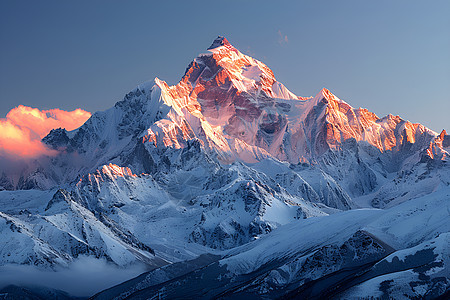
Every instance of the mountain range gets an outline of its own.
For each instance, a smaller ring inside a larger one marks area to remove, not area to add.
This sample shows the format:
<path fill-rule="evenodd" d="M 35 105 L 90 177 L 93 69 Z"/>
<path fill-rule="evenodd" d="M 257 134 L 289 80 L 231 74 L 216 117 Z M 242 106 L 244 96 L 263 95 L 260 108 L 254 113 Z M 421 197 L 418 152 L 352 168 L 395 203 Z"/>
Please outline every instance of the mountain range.
<path fill-rule="evenodd" d="M 421 125 L 390 115 L 381 118 L 366 109 L 353 107 L 324 88 L 313 97 L 297 96 L 276 80 L 272 70 L 263 63 L 240 52 L 223 37 L 218 37 L 206 51 L 192 60 L 178 84 L 171 86 L 158 78 L 139 85 L 108 110 L 94 113 L 81 127 L 72 131 L 54 129 L 41 141 L 49 148 L 56 151 L 56 155 L 41 157 L 29 162 L 13 176 L 3 172 L 0 178 L 0 232 L 3 242 L 0 252 L 0 266 L 14 264 L 35 266 L 40 269 L 55 271 L 68 267 L 78 258 L 86 256 L 105 261 L 124 269 L 135 263 L 144 264 L 148 271 L 128 281 L 94 295 L 94 299 L 203 298 L 244 298 L 268 299 L 277 298 L 346 299 L 370 297 L 408 299 L 448 297 L 449 293 L 450 198 L 449 137 L 444 130 L 439 134 Z"/>

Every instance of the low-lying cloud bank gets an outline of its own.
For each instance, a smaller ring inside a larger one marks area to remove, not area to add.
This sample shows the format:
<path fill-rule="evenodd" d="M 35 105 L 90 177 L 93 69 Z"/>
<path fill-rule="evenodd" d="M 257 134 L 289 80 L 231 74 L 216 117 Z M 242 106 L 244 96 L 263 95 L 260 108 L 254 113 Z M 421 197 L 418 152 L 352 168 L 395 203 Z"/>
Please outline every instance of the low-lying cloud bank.
<path fill-rule="evenodd" d="M 83 124 L 92 114 L 81 109 L 77 109 L 73 111 L 66 111 L 58 109 L 42 110 L 21 105 L 8 112 L 5 118 L 0 118 L 0 156 L 8 157 L 10 159 L 21 159 L 34 158 L 43 155 L 52 155 L 53 151 L 47 148 L 40 140 L 49 133 L 51 129 L 60 128 L 64 128 L 69 131 L 77 128 Z"/>
<path fill-rule="evenodd" d="M 55 271 L 44 271 L 34 266 L 24 265 L 10 265 L 0 266 L 0 289 L 9 285 L 14 285 L 28 287 L 45 287 L 65 291 L 73 296 L 82 297 L 86 297 L 91 296 L 103 290 L 135 277 L 146 271 L 146 266 L 142 264 L 133 265 L 126 268 L 120 268 L 104 259 L 99 259 L 83 256 L 74 261 L 69 267 Z"/>

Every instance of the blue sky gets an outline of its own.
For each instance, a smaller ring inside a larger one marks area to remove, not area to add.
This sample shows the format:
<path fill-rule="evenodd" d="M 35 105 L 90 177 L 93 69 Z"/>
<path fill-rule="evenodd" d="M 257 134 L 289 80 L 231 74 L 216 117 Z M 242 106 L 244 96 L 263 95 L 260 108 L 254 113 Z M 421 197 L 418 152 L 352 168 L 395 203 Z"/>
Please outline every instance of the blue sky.
<path fill-rule="evenodd" d="M 22 104 L 42 109 L 57 108 L 71 110 L 79 107 L 92 112 L 109 108 L 139 83 L 157 77 L 171 84 L 177 83 L 190 61 L 198 54 L 204 52 L 218 34 L 224 35 L 235 47 L 267 64 L 274 72 L 276 77 L 298 96 L 313 96 L 324 86 L 354 107 L 366 107 L 381 117 L 389 113 L 400 116 L 413 122 L 419 122 L 438 132 L 444 128 L 450 130 L 450 1 L 170 1 L 17 1 L 3 0 L 0 4 L 0 118 L 15 106 Z"/>

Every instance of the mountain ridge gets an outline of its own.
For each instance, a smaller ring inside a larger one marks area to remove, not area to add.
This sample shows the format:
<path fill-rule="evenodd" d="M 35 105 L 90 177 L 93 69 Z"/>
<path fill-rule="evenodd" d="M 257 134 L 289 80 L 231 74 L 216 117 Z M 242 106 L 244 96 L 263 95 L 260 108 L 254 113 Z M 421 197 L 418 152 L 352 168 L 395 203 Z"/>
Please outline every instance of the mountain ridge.
<path fill-rule="evenodd" d="M 450 174 L 448 158 L 450 142 L 445 130 L 438 134 L 422 125 L 391 115 L 381 118 L 366 109 L 356 109 L 324 88 L 313 97 L 300 97 L 289 91 L 265 64 L 240 52 L 222 36 L 212 43 L 207 53 L 201 54 L 192 61 L 178 84 L 171 86 L 158 78 L 139 85 L 108 110 L 94 113 L 80 128 L 69 132 L 61 128 L 52 130 L 42 141 L 59 154 L 35 160 L 16 182 L 4 175 L 0 179 L 0 233 L 8 241 L 0 251 L 0 266 L 9 264 L 34 265 L 46 270 L 65 268 L 84 256 L 102 259 L 122 268 L 138 263 L 145 264 L 150 271 L 133 280 L 133 290 L 127 290 L 128 285 L 116 287 L 123 297 L 148 297 L 162 293 L 175 296 L 185 293 L 195 299 L 209 283 L 207 294 L 212 297 L 252 295 L 259 298 L 314 294 L 314 288 L 326 285 L 335 289 L 340 283 L 340 275 L 350 270 L 355 277 L 332 295 L 366 295 L 369 289 L 396 297 L 402 293 L 423 296 L 425 288 L 442 295 L 448 287 L 448 273 L 434 266 L 449 266 L 445 244 L 450 230 L 447 220 Z M 385 256 L 406 257 L 422 257 L 426 270 L 414 270 L 405 275 L 403 267 L 417 268 L 408 258 L 404 264 L 386 260 Z M 386 275 L 401 286 L 400 292 L 386 283 L 372 285 Z M 368 273 L 367 277 L 356 275 L 360 270 Z M 180 290 L 188 282 L 192 288 Z"/>
<path fill-rule="evenodd" d="M 200 140 L 205 147 L 217 150 L 224 162 L 237 159 L 249 162 L 254 162 L 271 155 L 281 160 L 295 163 L 319 156 L 329 149 L 339 147 L 345 139 L 354 138 L 358 141 L 365 141 L 382 151 L 387 151 L 422 138 L 421 143 L 428 145 L 437 134 L 420 124 L 413 124 L 398 117 L 389 115 L 381 119 L 366 109 L 355 109 L 324 88 L 314 97 L 308 98 L 295 96 L 275 79 L 272 71 L 262 63 L 242 54 L 223 37 L 219 37 L 209 49 L 210 53 L 198 55 L 188 67 L 180 83 L 174 86 L 169 86 L 158 78 L 139 87 L 127 95 L 125 99 L 145 93 L 149 99 L 147 107 L 156 115 L 145 115 L 147 121 L 137 127 L 144 129 L 141 138 L 147 143 L 178 148 L 185 145 L 185 140 L 195 138 Z M 321 116 L 315 111 L 323 105 L 326 118 L 317 123 Z M 309 145 L 307 140 L 316 142 Z M 156 95 L 151 95 L 154 88 Z"/>

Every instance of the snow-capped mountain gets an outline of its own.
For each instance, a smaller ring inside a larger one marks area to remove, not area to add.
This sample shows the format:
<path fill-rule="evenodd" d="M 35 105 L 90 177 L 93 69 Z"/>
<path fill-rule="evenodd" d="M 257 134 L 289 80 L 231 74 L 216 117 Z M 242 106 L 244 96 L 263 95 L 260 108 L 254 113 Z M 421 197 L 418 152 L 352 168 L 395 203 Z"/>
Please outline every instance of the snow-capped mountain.
<path fill-rule="evenodd" d="M 412 296 L 443 295 L 448 287 L 448 232 L 450 171 L 449 166 L 450 136 L 390 115 L 380 118 L 366 109 L 354 108 L 324 88 L 315 97 L 300 97 L 289 91 L 262 62 L 243 54 L 222 37 L 218 37 L 207 51 L 191 61 L 178 85 L 170 86 L 158 78 L 140 85 L 107 111 L 94 113 L 86 123 L 76 130 L 54 129 L 42 141 L 59 155 L 38 159 L 25 168 L 19 179 L 0 176 L 0 232 L 6 243 L 0 250 L 0 264 L 29 264 L 48 269 L 68 265 L 81 255 L 106 259 L 122 268 L 139 261 L 154 270 L 125 285 L 106 291 L 97 297 L 149 297 L 163 293 L 170 298 L 185 293 L 191 297 L 235 297 L 252 294 L 256 297 L 345 297 L 384 295 L 395 297 L 401 294 L 390 284 L 405 285 L 401 292 Z M 203 294 L 204 286 L 196 281 L 208 277 L 210 289 Z M 417 271 L 415 257 L 428 267 Z M 185 284 L 198 287 L 186 291 Z"/>

